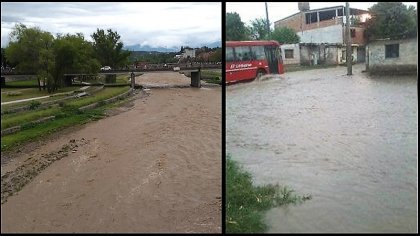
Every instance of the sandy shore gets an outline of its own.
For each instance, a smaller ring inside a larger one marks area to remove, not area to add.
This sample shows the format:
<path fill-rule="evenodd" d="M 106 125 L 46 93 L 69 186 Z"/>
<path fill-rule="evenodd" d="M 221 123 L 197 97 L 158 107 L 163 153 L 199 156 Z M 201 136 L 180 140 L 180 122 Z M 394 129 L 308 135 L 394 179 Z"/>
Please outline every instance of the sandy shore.
<path fill-rule="evenodd" d="M 148 97 L 135 100 L 133 106 L 127 111 L 86 125 L 82 128 L 55 138 L 29 152 L 23 151 L 17 158 L 2 164 L 2 174 L 15 171 L 24 164 L 33 163 L 29 160 L 41 160 L 52 152 L 56 152 L 69 142 L 73 143 L 67 156 L 53 163 L 36 176 L 31 182 L 1 205 L 1 232 L 194 232 L 221 233 L 221 157 L 221 88 L 201 89 L 189 88 L 179 89 L 151 89 Z M 153 73 L 157 78 L 162 74 Z"/>

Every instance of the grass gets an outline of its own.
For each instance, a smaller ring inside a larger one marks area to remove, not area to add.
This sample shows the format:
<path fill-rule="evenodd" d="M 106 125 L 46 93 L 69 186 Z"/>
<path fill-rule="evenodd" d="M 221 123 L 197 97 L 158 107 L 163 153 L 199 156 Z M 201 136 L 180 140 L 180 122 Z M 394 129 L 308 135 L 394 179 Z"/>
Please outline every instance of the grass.
<path fill-rule="evenodd" d="M 98 108 L 93 110 L 84 112 L 74 111 L 68 111 L 59 118 L 49 122 L 44 123 L 39 125 L 35 125 L 29 129 L 23 130 L 17 133 L 5 136 L 1 138 L 1 151 L 6 151 L 15 148 L 24 143 L 31 140 L 35 140 L 50 134 L 67 127 L 79 124 L 85 123 L 91 120 L 96 120 L 103 117 L 104 108 Z"/>
<path fill-rule="evenodd" d="M 29 111 L 22 113 L 10 114 L 6 114 L 1 117 L 1 130 L 14 126 L 19 125 L 42 118 L 48 116 L 56 115 L 65 110 L 59 107 L 52 107 L 54 108 L 49 108 L 41 110 Z M 114 87 L 106 88 L 96 93 L 94 96 L 77 99 L 70 101 L 64 102 L 65 106 L 64 108 L 69 107 L 78 108 L 87 105 L 110 98 L 129 90 L 129 86 L 124 87 Z"/>
<path fill-rule="evenodd" d="M 30 80 L 14 81 L 6 82 L 6 85 L 15 86 L 37 86 L 38 84 L 38 80 L 36 79 L 30 79 Z"/>
<path fill-rule="evenodd" d="M 117 106 L 114 104 L 119 104 L 125 101 L 123 100 L 118 100 L 114 103 L 108 104 L 91 110 L 79 111 L 77 106 L 69 104 L 64 105 L 63 108 L 56 113 L 56 119 L 45 123 L 27 126 L 26 128 L 14 134 L 7 135 L 1 138 L 1 151 L 6 151 L 17 148 L 21 145 L 29 141 L 33 141 L 46 136 L 55 132 L 71 126 L 87 123 L 87 122 L 100 119 L 104 116 L 104 112 L 107 108 L 111 108 Z M 114 89 L 115 88 L 109 89 L 110 91 L 101 95 L 113 96 L 116 90 L 121 92 L 120 88 Z M 128 87 L 124 87 L 128 89 Z"/>
<path fill-rule="evenodd" d="M 49 96 L 58 93 L 68 92 L 72 91 L 77 90 L 80 88 L 78 87 L 66 87 L 58 89 L 56 92 L 50 94 L 46 91 L 48 90 L 41 90 L 40 92 L 38 88 L 21 88 L 23 89 L 9 88 L 1 89 L 1 100 L 2 102 L 6 102 L 24 99 L 38 97 L 45 96 Z M 22 81 L 17 81 L 20 82 Z"/>
<path fill-rule="evenodd" d="M 263 220 L 263 213 L 268 209 L 291 203 L 296 204 L 311 199 L 311 196 L 298 196 L 293 194 L 293 190 L 291 190 L 286 187 L 281 187 L 274 185 L 254 186 L 252 182 L 252 177 L 249 172 L 244 171 L 228 154 L 227 158 L 226 175 L 226 233 L 262 233 L 267 231 L 268 227 Z"/>
<path fill-rule="evenodd" d="M 201 76 L 202 80 L 206 81 L 208 83 L 221 84 L 222 77 L 221 74 L 221 70 L 202 70 L 201 72 Z"/>

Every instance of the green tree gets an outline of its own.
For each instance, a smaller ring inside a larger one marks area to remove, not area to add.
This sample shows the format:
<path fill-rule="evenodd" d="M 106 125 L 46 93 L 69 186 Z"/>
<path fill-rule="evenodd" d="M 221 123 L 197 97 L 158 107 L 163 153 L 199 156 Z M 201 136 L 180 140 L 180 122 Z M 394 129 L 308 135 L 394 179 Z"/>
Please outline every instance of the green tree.
<path fill-rule="evenodd" d="M 124 44 L 120 40 L 120 35 L 116 32 L 112 31 L 112 29 L 108 29 L 106 33 L 103 29 L 97 29 L 97 31 L 91 35 L 94 41 L 93 44 L 94 51 L 97 58 L 103 66 L 107 65 L 113 68 L 124 66 L 128 64 L 129 60 L 130 52 L 122 49 Z"/>
<path fill-rule="evenodd" d="M 221 62 L 222 60 L 222 50 L 221 48 L 217 48 L 209 57 L 209 61 L 216 62 Z"/>
<path fill-rule="evenodd" d="M 61 79 L 62 82 L 64 78 L 64 74 L 69 73 L 96 74 L 100 68 L 100 63 L 94 56 L 94 52 L 92 44 L 85 40 L 83 34 L 79 33 L 73 35 L 69 34 L 63 35 L 57 35 L 54 46 L 55 63 L 55 67 L 54 76 Z"/>
<path fill-rule="evenodd" d="M 245 25 L 241 20 L 240 16 L 238 13 L 234 12 L 235 13 L 226 13 L 226 40 L 230 41 L 245 40 L 249 39 L 249 34 L 248 30 Z"/>
<path fill-rule="evenodd" d="M 279 43 L 292 44 L 301 42 L 299 36 L 293 31 L 295 30 L 285 27 L 279 27 L 281 28 L 276 28 L 272 33 L 270 38 L 279 42 Z"/>
<path fill-rule="evenodd" d="M 31 73 L 36 74 L 38 78 L 38 83 L 41 80 L 48 80 L 48 91 L 51 92 L 56 89 L 57 82 L 51 75 L 54 64 L 53 45 L 54 41 L 54 37 L 48 32 L 43 31 L 36 27 L 32 28 L 28 28 L 23 24 L 16 24 L 11 33 L 10 34 L 10 41 L 8 46 L 5 50 L 5 56 L 11 63 L 16 64 L 16 70 L 20 72 Z"/>
<path fill-rule="evenodd" d="M 401 2 L 379 2 L 372 6 L 369 10 L 371 14 L 371 18 L 367 22 L 366 34 L 367 34 L 369 40 L 376 39 L 384 38 L 399 39 L 418 35 L 417 34 L 417 13 L 414 7 L 408 7 Z"/>
<path fill-rule="evenodd" d="M 267 20 L 262 18 L 256 18 L 256 19 L 251 21 L 251 25 L 249 29 L 250 32 L 252 37 L 253 38 L 257 40 L 263 40 L 268 38 L 270 32 L 269 31 L 267 28 Z"/>

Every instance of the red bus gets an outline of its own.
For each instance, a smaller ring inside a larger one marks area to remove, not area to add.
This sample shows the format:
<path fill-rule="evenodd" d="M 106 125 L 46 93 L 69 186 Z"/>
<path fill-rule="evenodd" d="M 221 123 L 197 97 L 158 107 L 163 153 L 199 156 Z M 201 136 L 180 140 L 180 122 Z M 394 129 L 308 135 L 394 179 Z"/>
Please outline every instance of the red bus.
<path fill-rule="evenodd" d="M 247 80 L 252 80 L 260 77 L 265 74 L 284 74 L 280 45 L 277 41 L 271 40 L 273 41 L 226 41 L 226 83 L 232 83 Z"/>

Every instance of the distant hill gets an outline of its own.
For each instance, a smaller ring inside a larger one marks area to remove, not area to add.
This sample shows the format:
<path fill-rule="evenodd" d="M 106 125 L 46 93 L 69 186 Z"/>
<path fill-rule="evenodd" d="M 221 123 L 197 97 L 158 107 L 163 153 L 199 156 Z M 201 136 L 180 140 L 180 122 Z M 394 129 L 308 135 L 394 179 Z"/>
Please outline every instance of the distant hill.
<path fill-rule="evenodd" d="M 179 50 L 178 48 L 174 48 L 156 47 L 151 47 L 147 45 L 146 46 L 142 46 L 139 44 L 135 44 L 137 45 L 133 45 L 125 46 L 124 49 L 131 51 L 136 51 L 153 52 L 178 52 Z"/>
<path fill-rule="evenodd" d="M 129 45 L 124 47 L 124 49 L 131 51 L 135 51 L 152 52 L 179 52 L 180 50 L 180 46 L 179 48 L 175 48 L 155 47 L 151 47 L 147 45 L 143 46 L 140 45 L 140 44 L 137 44 L 133 45 Z M 215 42 L 206 44 L 202 44 L 199 46 L 190 46 L 191 47 L 200 47 L 207 46 L 208 48 L 212 48 L 221 47 L 222 44 L 221 41 L 217 41 Z M 189 45 L 183 45 L 185 46 L 189 46 Z"/>

